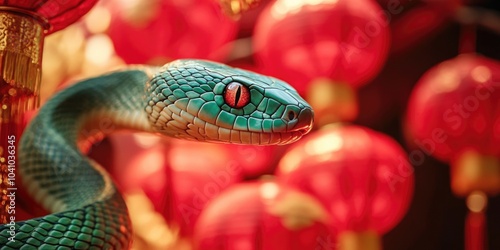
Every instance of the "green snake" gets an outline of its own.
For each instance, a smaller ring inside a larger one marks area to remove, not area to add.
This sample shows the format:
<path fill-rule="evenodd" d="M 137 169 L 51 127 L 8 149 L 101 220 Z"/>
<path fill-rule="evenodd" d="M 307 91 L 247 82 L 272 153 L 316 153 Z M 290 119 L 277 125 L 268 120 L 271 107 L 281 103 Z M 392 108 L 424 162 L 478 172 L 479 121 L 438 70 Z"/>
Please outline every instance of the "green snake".
<path fill-rule="evenodd" d="M 52 214 L 41 217 L 15 223 L 15 235 L 12 239 L 9 224 L 0 225 L 0 249 L 127 249 L 131 247 L 132 229 L 125 202 L 103 167 L 82 153 L 79 141 L 123 129 L 156 133 L 175 138 L 201 141 L 259 145 L 286 144 L 296 141 L 312 129 L 313 110 L 297 93 L 292 87 L 280 80 L 213 62 L 198 60 L 177 60 L 160 67 L 137 66 L 82 81 L 58 93 L 42 106 L 37 115 L 29 124 L 20 140 L 18 172 L 29 194 Z"/>

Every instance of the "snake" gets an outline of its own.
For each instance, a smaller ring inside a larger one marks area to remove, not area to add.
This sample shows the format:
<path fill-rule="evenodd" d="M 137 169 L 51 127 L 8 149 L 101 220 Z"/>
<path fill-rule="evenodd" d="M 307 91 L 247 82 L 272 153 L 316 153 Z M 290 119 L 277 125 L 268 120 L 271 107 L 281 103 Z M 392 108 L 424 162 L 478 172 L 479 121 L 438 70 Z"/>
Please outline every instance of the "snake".
<path fill-rule="evenodd" d="M 48 211 L 47 215 L 0 226 L 0 250 L 23 249 L 131 249 L 133 234 L 131 222 L 124 199 L 105 168 L 86 155 L 81 142 L 96 140 L 119 130 L 140 131 L 180 139 L 204 142 L 227 143 L 257 145 L 282 145 L 295 142 L 311 130 L 314 116 L 312 108 L 290 85 L 279 79 L 207 60 L 179 59 L 160 66 L 135 65 L 81 81 L 60 91 L 44 103 L 24 131 L 19 143 L 18 172 L 22 184 L 33 199 Z"/>

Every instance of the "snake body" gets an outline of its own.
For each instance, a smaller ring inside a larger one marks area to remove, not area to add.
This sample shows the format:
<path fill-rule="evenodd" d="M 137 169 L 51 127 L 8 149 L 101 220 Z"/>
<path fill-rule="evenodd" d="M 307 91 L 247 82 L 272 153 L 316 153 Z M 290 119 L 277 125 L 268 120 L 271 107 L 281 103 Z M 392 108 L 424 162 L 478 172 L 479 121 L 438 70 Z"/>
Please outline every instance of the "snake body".
<path fill-rule="evenodd" d="M 0 249 L 127 249 L 131 246 L 132 230 L 125 203 L 105 170 L 82 152 L 78 142 L 101 134 L 108 134 L 120 129 L 128 129 L 161 134 L 176 138 L 203 141 L 263 145 L 292 143 L 311 130 L 313 115 L 312 109 L 289 85 L 277 79 L 213 62 L 197 60 L 178 60 L 161 67 L 134 67 L 82 81 L 58 93 L 43 106 L 24 132 L 19 145 L 19 174 L 29 194 L 52 214 L 15 223 L 15 236 L 11 238 L 10 225 L 0 225 Z"/>

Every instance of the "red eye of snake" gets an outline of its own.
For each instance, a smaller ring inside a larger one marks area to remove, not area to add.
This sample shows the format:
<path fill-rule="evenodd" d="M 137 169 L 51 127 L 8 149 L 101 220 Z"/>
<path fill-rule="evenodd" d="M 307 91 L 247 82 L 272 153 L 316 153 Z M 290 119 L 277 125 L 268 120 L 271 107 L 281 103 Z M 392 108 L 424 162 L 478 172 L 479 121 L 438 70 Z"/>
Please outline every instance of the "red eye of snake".
<path fill-rule="evenodd" d="M 223 92 L 225 103 L 228 105 L 233 108 L 241 108 L 248 104 L 250 101 L 250 93 L 247 87 L 237 82 L 232 82 L 226 86 L 224 93 Z"/>

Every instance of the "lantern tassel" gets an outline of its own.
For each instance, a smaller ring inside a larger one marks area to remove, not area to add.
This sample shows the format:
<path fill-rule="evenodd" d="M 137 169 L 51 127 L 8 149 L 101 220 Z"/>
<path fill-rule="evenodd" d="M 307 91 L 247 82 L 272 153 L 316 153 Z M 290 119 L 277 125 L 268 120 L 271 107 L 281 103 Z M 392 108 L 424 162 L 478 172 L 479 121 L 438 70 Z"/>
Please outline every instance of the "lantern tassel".
<path fill-rule="evenodd" d="M 20 180 L 16 178 L 17 160 L 17 147 L 24 124 L 24 115 L 27 111 L 34 110 L 38 105 L 38 100 L 41 76 L 42 49 L 45 30 L 48 26 L 46 21 L 34 13 L 9 7 L 0 6 L 0 91 L 1 95 L 0 114 L 0 169 L 1 177 L 0 181 L 1 195 L 0 223 L 6 223 L 16 218 L 8 212 L 13 210 L 9 208 L 10 201 L 7 190 L 16 188 L 20 188 Z"/>
<path fill-rule="evenodd" d="M 487 197 L 485 193 L 481 191 L 473 191 L 467 198 L 467 205 L 469 212 L 466 219 L 465 230 L 465 250 L 482 250 L 486 249 L 486 239 L 485 235 L 486 231 L 486 220 L 485 211 L 487 204 Z"/>
<path fill-rule="evenodd" d="M 466 219 L 465 234 L 465 238 L 466 250 L 482 250 L 486 249 L 485 246 L 485 235 L 486 231 L 485 226 L 485 216 L 484 212 L 474 212 L 470 211 Z"/>

